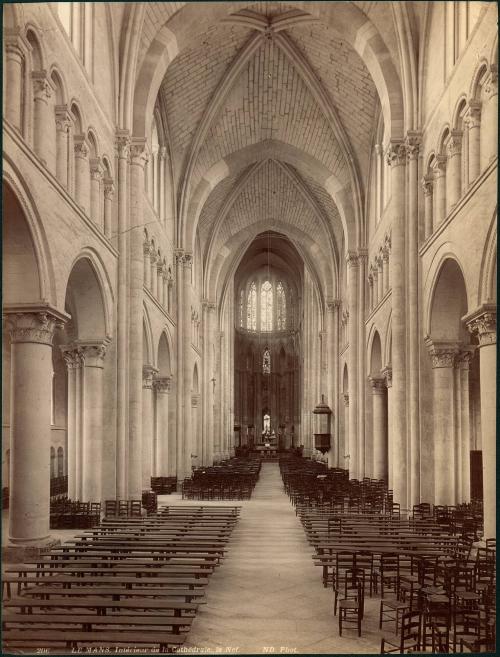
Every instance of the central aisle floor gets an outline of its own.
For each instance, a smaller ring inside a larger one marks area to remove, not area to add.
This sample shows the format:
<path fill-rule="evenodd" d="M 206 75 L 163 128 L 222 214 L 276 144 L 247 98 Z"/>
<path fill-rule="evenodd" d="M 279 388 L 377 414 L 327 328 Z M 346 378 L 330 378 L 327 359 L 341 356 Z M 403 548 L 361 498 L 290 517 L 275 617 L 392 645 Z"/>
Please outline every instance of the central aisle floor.
<path fill-rule="evenodd" d="M 338 637 L 338 618 L 333 616 L 333 593 L 331 588 L 323 589 L 320 568 L 313 565 L 313 550 L 307 541 L 301 524 L 284 490 L 277 463 L 264 463 L 251 500 L 243 502 L 240 519 L 230 539 L 227 556 L 211 578 L 206 591 L 208 604 L 201 606 L 182 652 L 217 654 L 275 654 L 296 653 L 301 654 L 378 653 L 380 649 L 380 636 L 376 624 L 379 599 L 367 600 L 362 636 L 359 640 L 354 629 L 347 629 L 343 637 Z"/>

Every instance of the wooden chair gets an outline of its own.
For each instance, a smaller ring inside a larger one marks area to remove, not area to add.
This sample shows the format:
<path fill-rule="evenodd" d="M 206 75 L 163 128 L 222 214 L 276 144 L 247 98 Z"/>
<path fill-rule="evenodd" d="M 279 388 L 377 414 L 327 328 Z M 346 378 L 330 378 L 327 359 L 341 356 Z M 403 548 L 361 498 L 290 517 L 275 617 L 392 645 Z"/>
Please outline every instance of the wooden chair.
<path fill-rule="evenodd" d="M 420 611 L 411 611 L 403 614 L 401 621 L 401 629 L 400 634 L 389 638 L 385 636 L 381 638 L 381 645 L 380 654 L 415 652 L 420 651 L 422 622 L 422 616 Z"/>
<path fill-rule="evenodd" d="M 337 605 L 340 591 L 341 591 L 345 583 L 346 572 L 355 570 L 355 553 L 348 551 L 338 551 L 336 554 L 336 561 L 333 576 L 334 606 L 334 616 L 337 612 Z"/>
<path fill-rule="evenodd" d="M 375 592 L 378 593 L 378 583 L 380 579 L 380 594 L 383 599 L 384 595 L 384 587 L 392 588 L 395 593 L 398 589 L 399 583 L 399 553 L 386 553 L 381 555 L 379 569 L 374 571 L 374 584 Z"/>
<path fill-rule="evenodd" d="M 105 516 L 106 518 L 111 517 L 115 517 L 117 514 L 118 508 L 118 504 L 116 500 L 106 500 L 105 503 Z"/>
<path fill-rule="evenodd" d="M 340 600 L 338 605 L 339 613 L 339 636 L 342 636 L 342 629 L 345 624 L 356 624 L 359 638 L 361 635 L 361 623 L 364 613 L 365 575 L 363 569 L 351 569 L 345 572 L 344 587 L 344 598 Z"/>

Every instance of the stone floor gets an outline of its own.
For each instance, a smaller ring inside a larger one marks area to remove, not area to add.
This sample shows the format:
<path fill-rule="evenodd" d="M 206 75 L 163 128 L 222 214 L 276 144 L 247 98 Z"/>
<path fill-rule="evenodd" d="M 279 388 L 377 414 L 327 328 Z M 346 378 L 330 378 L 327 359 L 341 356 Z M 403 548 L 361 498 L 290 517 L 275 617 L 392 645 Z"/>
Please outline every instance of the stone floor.
<path fill-rule="evenodd" d="M 320 568 L 313 565 L 312 557 L 313 550 L 306 540 L 303 529 L 283 488 L 277 463 L 264 463 L 251 500 L 243 503 L 240 520 L 231 537 L 227 557 L 212 577 L 206 592 L 207 604 L 200 609 L 182 652 L 196 654 L 280 654 L 288 653 L 309 654 L 359 654 L 380 653 L 380 635 L 377 624 L 379 599 L 367 599 L 361 639 L 357 637 L 355 630 L 347 629 L 341 638 L 338 634 L 338 619 L 333 614 L 333 590 L 323 588 Z"/>

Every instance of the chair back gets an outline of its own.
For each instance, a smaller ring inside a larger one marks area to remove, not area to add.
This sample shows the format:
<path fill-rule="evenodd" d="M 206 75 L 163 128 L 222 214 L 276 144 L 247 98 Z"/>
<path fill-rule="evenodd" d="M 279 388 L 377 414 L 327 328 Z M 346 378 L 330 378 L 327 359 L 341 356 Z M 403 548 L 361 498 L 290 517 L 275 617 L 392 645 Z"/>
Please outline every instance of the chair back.
<path fill-rule="evenodd" d="M 422 615 L 420 611 L 416 610 L 417 611 L 410 611 L 403 614 L 401 620 L 401 652 L 404 653 L 408 643 L 412 643 L 418 651 L 419 647 L 420 649 L 422 629 Z"/>

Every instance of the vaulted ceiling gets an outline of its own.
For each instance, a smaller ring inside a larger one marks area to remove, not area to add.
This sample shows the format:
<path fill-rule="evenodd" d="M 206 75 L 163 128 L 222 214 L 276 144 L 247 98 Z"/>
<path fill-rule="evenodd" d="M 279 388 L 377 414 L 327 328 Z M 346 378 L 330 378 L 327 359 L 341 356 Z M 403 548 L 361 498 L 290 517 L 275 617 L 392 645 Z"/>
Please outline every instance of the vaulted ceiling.
<path fill-rule="evenodd" d="M 238 234 L 248 235 L 248 227 L 266 220 L 276 227 L 286 227 L 314 238 L 324 259 L 331 262 L 332 275 L 346 241 L 345 215 L 336 203 L 334 190 L 346 197 L 358 193 L 361 204 L 366 185 L 373 134 L 381 109 L 375 85 L 362 59 L 340 34 L 308 11 L 315 3 L 228 3 L 225 16 L 211 22 L 211 14 L 219 3 L 204 5 L 198 23 L 185 26 L 179 20 L 176 32 L 177 55 L 169 65 L 160 89 L 158 102 L 167 127 L 180 215 L 192 198 L 202 199 L 188 220 L 197 227 L 205 263 Z M 158 21 L 161 3 L 148 3 L 147 13 Z M 147 28 L 143 36 L 143 53 L 148 47 Z M 311 163 L 322 171 L 322 180 L 313 172 Z M 168 25 L 175 29 L 175 14 Z M 270 152 L 263 157 L 261 148 L 267 148 Z M 287 157 L 287 151 L 298 155 Z"/>

